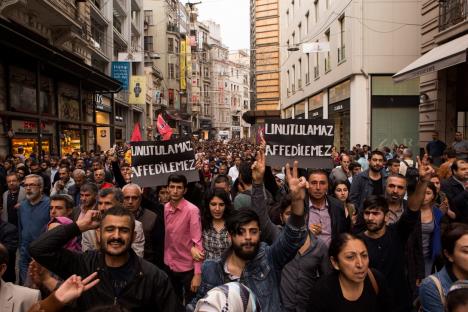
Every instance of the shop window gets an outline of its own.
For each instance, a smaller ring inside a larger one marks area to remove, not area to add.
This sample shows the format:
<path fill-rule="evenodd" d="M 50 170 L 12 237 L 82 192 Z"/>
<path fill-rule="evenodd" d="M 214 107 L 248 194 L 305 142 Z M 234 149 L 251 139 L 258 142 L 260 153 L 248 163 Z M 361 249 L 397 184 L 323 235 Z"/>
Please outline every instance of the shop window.
<path fill-rule="evenodd" d="M 12 111 L 18 112 L 33 113 L 37 113 L 36 98 L 36 76 L 34 72 L 18 67 L 12 66 L 10 73 L 10 106 Z"/>
<path fill-rule="evenodd" d="M 80 114 L 79 113 L 80 107 L 78 99 L 78 90 L 76 87 L 66 84 L 62 83 L 59 87 L 59 118 L 64 119 L 68 121 L 79 121 Z"/>
<path fill-rule="evenodd" d="M 65 155 L 69 154 L 70 155 L 74 152 L 80 152 L 81 143 L 80 136 L 80 131 L 78 130 L 65 129 L 61 131 L 60 139 L 61 143 L 61 155 Z"/>
<path fill-rule="evenodd" d="M 55 99 L 54 86 L 53 79 L 45 76 L 41 75 L 40 80 L 41 89 L 40 90 L 40 112 L 41 114 L 50 115 L 54 115 L 55 113 Z"/>

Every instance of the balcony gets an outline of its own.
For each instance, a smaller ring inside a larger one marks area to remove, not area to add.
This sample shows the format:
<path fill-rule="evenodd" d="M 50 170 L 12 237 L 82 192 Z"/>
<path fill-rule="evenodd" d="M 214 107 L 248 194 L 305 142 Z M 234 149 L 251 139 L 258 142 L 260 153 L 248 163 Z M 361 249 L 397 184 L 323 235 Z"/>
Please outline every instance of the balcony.
<path fill-rule="evenodd" d="M 325 73 L 329 73 L 327 72 L 331 71 L 331 69 L 330 58 L 328 57 L 327 56 L 324 60 L 324 67 Z"/>
<path fill-rule="evenodd" d="M 443 31 L 449 28 L 462 22 L 467 20 L 468 10 L 468 0 L 446 0 L 444 1 L 439 1 L 439 31 Z"/>
<path fill-rule="evenodd" d="M 340 47 L 342 48 L 338 48 L 338 63 L 341 63 L 345 61 L 346 60 L 345 51 L 345 46 Z"/>
<path fill-rule="evenodd" d="M 168 22 L 167 25 L 167 31 L 170 32 L 177 33 L 178 35 L 179 31 L 179 26 L 174 23 Z"/>
<path fill-rule="evenodd" d="M 314 69 L 314 79 L 318 79 L 319 77 L 319 70 L 318 66 L 315 66 Z"/>

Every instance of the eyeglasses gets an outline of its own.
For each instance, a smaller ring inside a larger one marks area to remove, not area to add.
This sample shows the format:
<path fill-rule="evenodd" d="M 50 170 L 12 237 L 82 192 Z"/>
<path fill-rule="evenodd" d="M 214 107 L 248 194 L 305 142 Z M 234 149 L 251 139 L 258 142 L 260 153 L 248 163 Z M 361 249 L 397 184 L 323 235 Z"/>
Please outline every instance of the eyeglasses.
<path fill-rule="evenodd" d="M 39 184 L 24 184 L 23 187 L 25 188 L 34 187 L 38 187 L 42 185 Z"/>

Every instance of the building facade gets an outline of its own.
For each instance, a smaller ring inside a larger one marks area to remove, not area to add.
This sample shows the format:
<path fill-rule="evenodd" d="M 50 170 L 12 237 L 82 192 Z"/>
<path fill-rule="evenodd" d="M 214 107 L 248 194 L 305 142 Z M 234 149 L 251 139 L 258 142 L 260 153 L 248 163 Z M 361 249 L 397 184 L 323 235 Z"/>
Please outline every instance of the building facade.
<path fill-rule="evenodd" d="M 279 0 L 251 0 L 250 5 L 250 47 L 251 51 L 250 55 L 251 73 L 250 79 L 251 93 L 251 109 L 243 115 L 244 120 L 249 122 L 250 124 L 261 123 L 268 117 L 280 117 L 280 75 L 281 71 L 280 66 L 280 15 Z"/>
<path fill-rule="evenodd" d="M 239 51 L 234 51 L 229 54 L 229 61 L 230 69 L 228 70 L 229 78 L 229 84 L 228 88 L 231 93 L 230 103 L 231 121 L 231 138 L 251 138 L 251 125 L 241 118 L 243 114 L 250 110 L 250 58 L 248 52 L 240 49 Z"/>
<path fill-rule="evenodd" d="M 417 152 L 419 139 L 417 126 L 419 95 L 419 86 L 416 80 L 411 80 L 401 84 L 394 83 L 392 77 L 401 67 L 417 58 L 420 50 L 419 30 L 420 20 L 418 2 L 384 2 L 309 0 L 281 0 L 280 11 L 281 37 L 281 109 L 283 118 L 321 118 L 333 120 L 335 124 L 335 146 L 340 150 L 348 150 L 356 144 L 369 144 L 373 147 L 405 144 Z"/>
<path fill-rule="evenodd" d="M 0 56 L 0 117 L 2 126 L 0 130 L 0 154 L 16 153 L 21 145 L 24 149 L 26 156 L 33 154 L 37 156 L 47 153 L 62 155 L 83 151 L 102 149 L 115 143 L 114 128 L 112 121 L 115 115 L 114 95 L 121 90 L 121 84 L 98 69 L 92 67 L 94 58 L 93 54 L 95 43 L 92 31 L 92 4 L 88 3 L 53 1 L 11 1 L 0 4 L 0 45 L 2 52 Z M 107 115 L 107 122 L 101 119 L 101 113 Z M 107 95 L 108 100 L 103 100 L 103 95 Z"/>
<path fill-rule="evenodd" d="M 468 0 L 444 1 L 427 0 L 422 2 L 420 11 L 421 19 L 421 57 L 412 63 L 405 64 L 403 69 L 393 77 L 395 81 L 403 83 L 409 79 L 419 78 L 420 92 L 419 119 L 420 148 L 424 148 L 427 142 L 431 140 L 432 131 L 438 131 L 440 139 L 450 144 L 454 141 L 454 135 L 456 131 L 461 131 L 466 139 L 468 135 L 468 71 L 467 57 L 468 41 Z"/>

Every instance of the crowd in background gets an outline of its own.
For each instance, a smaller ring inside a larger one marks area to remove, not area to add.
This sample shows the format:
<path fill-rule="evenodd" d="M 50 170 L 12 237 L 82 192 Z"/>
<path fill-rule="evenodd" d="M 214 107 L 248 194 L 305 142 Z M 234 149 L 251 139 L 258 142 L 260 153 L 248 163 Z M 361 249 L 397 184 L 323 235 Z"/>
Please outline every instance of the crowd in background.
<path fill-rule="evenodd" d="M 165 185 L 143 188 L 132 182 L 132 171 L 127 148 L 114 148 L 105 152 L 78 152 L 60 157 L 52 155 L 25 155 L 23 150 L 0 159 L 0 190 L 3 195 L 0 225 L 0 305 L 3 311 L 340 311 L 468 311 L 468 143 L 458 132 L 454 142 L 448 146 L 435 133 L 420 157 L 403 145 L 373 149 L 367 145 L 356 145 L 349 151 L 332 150 L 333 169 L 303 168 L 292 159 L 283 167 L 269 167 L 264 142 L 257 144 L 247 140 L 215 141 L 192 141 L 200 180 L 188 183 L 183 173 L 172 174 Z"/>

